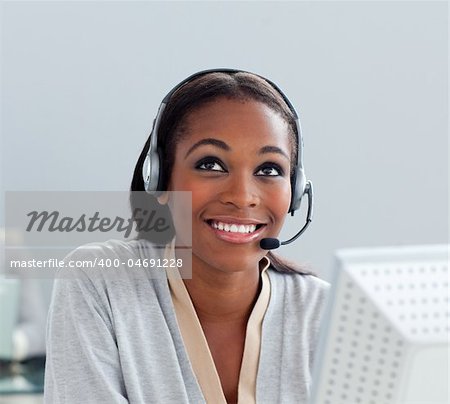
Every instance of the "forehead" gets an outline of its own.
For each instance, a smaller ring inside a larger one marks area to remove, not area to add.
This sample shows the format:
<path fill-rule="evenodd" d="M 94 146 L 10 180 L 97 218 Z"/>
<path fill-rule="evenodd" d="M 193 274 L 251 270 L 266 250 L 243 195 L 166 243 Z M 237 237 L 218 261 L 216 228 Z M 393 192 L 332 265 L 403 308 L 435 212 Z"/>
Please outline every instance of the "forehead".
<path fill-rule="evenodd" d="M 218 99 L 196 109 L 187 116 L 183 125 L 184 133 L 182 143 L 186 146 L 205 137 L 219 138 L 231 146 L 260 149 L 260 147 L 268 145 L 275 145 L 285 150 L 288 155 L 291 151 L 291 139 L 288 123 L 275 111 L 263 103 L 251 100 Z"/>

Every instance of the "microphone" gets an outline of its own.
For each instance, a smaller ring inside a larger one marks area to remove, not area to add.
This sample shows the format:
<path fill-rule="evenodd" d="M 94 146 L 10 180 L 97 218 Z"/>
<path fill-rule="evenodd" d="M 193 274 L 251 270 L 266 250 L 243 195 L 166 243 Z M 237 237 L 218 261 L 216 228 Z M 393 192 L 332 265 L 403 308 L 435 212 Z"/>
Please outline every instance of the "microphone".
<path fill-rule="evenodd" d="M 278 238 L 267 238 L 261 239 L 260 243 L 260 247 L 265 250 L 270 250 L 278 248 L 282 245 L 286 245 L 291 243 L 297 239 L 307 228 L 312 221 L 313 209 L 313 191 L 312 182 L 308 181 L 305 188 L 305 192 L 308 196 L 308 209 L 307 213 L 306 222 L 299 232 L 289 239 L 281 242 Z"/>

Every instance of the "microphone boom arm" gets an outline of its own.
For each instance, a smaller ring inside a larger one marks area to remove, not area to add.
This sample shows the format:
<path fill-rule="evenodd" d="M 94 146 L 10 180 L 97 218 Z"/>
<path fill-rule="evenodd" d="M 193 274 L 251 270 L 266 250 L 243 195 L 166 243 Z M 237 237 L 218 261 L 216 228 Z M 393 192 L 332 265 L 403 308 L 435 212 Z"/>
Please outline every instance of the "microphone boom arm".
<path fill-rule="evenodd" d="M 299 237 L 302 235 L 309 225 L 311 223 L 313 215 L 313 187 L 311 181 L 307 181 L 305 189 L 305 192 L 308 196 L 308 208 L 307 213 L 306 222 L 300 231 L 290 239 L 282 242 L 281 241 L 280 245 L 284 245 L 289 244 L 294 241 Z"/>

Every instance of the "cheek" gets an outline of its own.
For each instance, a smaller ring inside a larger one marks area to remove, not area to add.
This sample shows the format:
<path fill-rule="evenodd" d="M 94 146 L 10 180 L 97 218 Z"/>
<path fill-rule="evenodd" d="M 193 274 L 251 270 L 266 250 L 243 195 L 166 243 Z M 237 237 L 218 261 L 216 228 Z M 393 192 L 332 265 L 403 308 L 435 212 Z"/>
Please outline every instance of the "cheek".
<path fill-rule="evenodd" d="M 200 182 L 190 180 L 187 176 L 181 181 L 175 185 L 179 185 L 174 189 L 188 191 L 192 198 L 192 210 L 195 211 L 196 207 L 200 207 L 209 200 L 216 195 L 216 192 Z"/>
<path fill-rule="evenodd" d="M 181 175 L 172 181 L 172 189 L 179 191 L 186 191 L 186 195 L 189 195 L 189 209 L 186 208 L 187 203 L 183 209 L 179 209 L 180 212 L 178 216 L 185 219 L 189 218 L 190 219 L 198 214 L 198 212 L 206 203 L 214 198 L 216 194 L 210 187 L 206 187 L 204 183 L 194 180 L 187 175 Z"/>
<path fill-rule="evenodd" d="M 271 187 L 268 188 L 265 198 L 270 204 L 274 213 L 278 216 L 284 217 L 287 213 L 290 205 L 291 199 L 291 186 L 290 182 L 285 181 L 277 186 Z"/>

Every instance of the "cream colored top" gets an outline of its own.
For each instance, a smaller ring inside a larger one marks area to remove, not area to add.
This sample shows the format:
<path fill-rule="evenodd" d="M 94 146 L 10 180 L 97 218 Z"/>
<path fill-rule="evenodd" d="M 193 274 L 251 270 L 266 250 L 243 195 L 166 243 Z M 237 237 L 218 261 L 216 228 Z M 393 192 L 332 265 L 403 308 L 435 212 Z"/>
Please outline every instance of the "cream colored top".
<path fill-rule="evenodd" d="M 188 292 L 178 271 L 167 270 L 169 286 L 179 327 L 192 367 L 205 399 L 207 403 L 227 404 L 214 362 L 205 336 Z M 270 280 L 266 271 L 270 264 L 269 258 L 263 257 L 261 273 L 262 285 L 260 293 L 248 321 L 245 340 L 244 350 L 239 378 L 238 391 L 238 403 L 252 404 L 256 402 L 256 380 L 260 354 L 262 322 L 270 300 Z"/>

